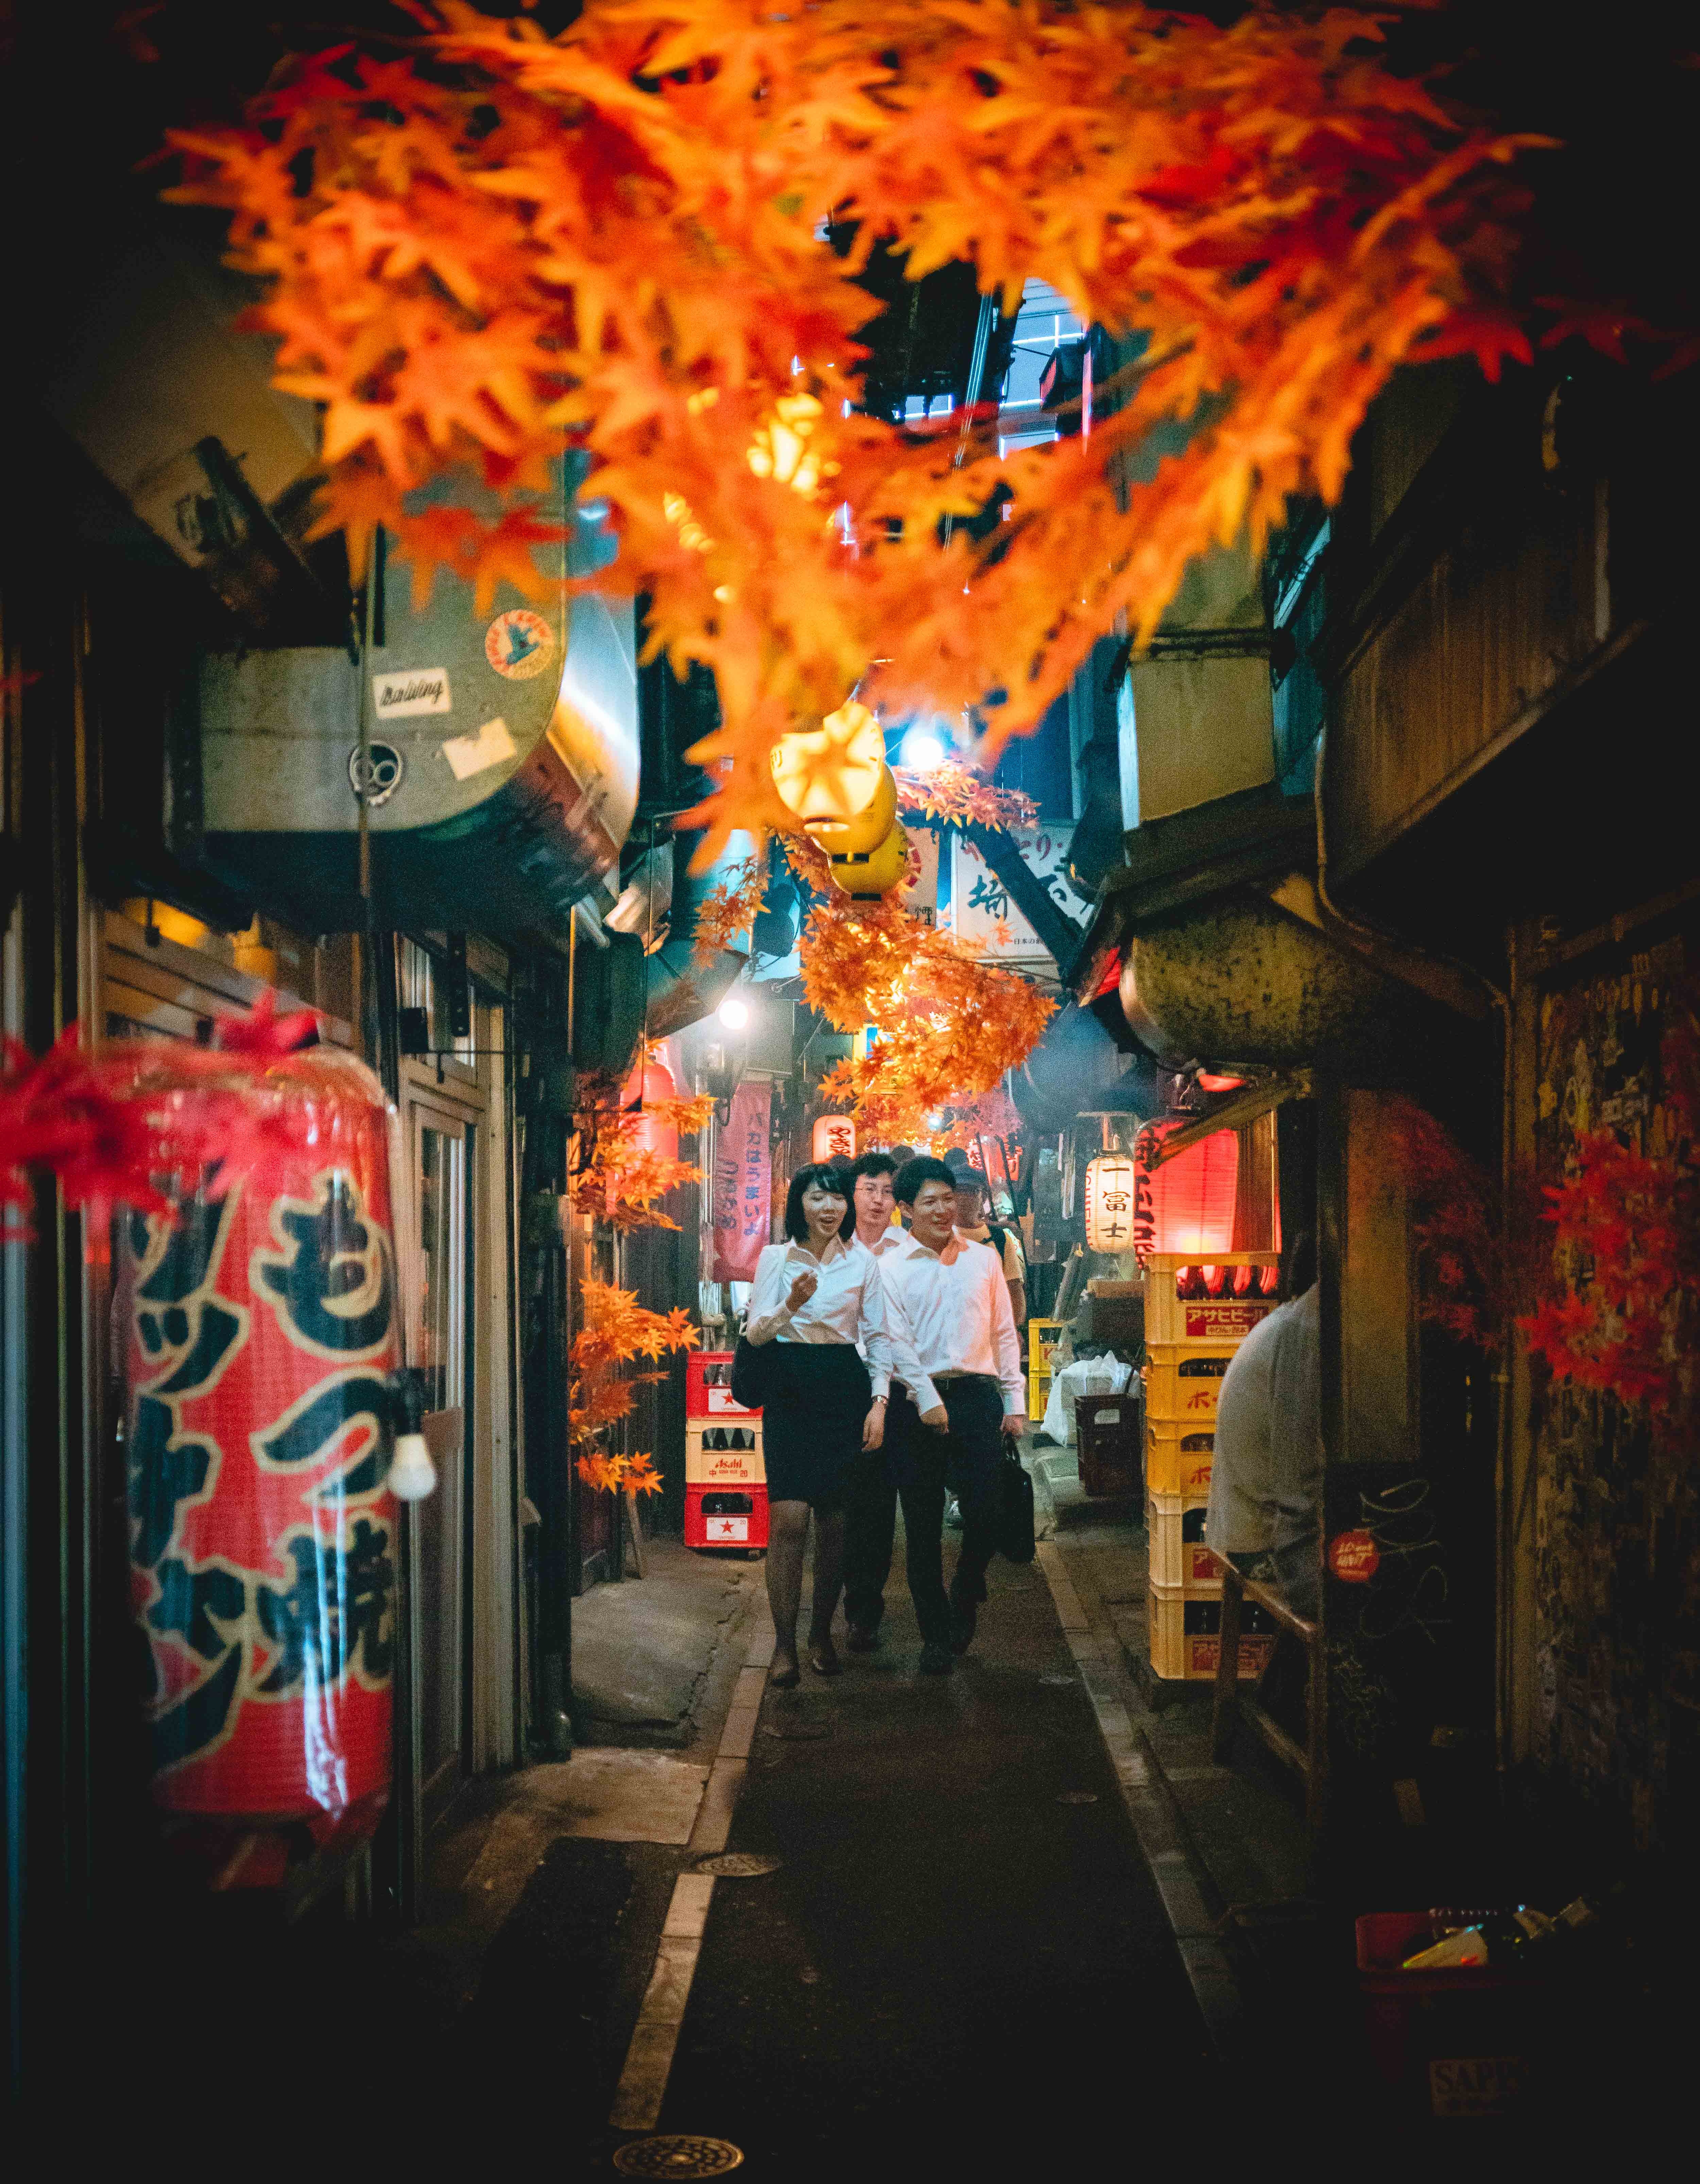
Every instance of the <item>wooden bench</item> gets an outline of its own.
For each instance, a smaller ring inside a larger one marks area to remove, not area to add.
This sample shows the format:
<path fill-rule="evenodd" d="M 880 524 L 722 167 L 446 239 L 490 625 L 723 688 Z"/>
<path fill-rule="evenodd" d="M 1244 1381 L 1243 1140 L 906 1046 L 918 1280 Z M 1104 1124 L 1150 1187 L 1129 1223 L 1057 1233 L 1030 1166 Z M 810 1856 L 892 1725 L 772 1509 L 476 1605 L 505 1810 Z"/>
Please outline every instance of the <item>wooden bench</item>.
<path fill-rule="evenodd" d="M 1296 1771 L 1304 1786 L 1307 1824 L 1313 1833 L 1320 1827 L 1327 1788 L 1324 1662 L 1319 1624 L 1296 1613 L 1279 1591 L 1247 1577 L 1221 1552 L 1209 1549 L 1223 1583 L 1219 1648 L 1212 1713 L 1212 1760 L 1225 1765 L 1235 1719 L 1242 1719 L 1276 1758 Z M 1261 1704 L 1262 1678 L 1256 1692 L 1242 1698 L 1239 1687 L 1239 1658 L 1243 1606 L 1248 1601 L 1264 1611 L 1278 1627 L 1302 1642 L 1307 1653 L 1306 1739 L 1301 1746 Z"/>

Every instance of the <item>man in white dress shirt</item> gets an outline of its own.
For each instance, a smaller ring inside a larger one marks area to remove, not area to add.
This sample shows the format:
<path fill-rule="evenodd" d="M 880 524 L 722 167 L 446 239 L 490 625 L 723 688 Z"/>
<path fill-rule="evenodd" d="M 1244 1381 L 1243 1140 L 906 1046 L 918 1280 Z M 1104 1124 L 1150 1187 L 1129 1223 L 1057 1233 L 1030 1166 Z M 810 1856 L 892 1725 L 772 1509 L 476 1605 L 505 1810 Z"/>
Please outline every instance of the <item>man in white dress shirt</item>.
<path fill-rule="evenodd" d="M 877 1648 L 894 1546 L 898 1491 L 883 1449 L 861 1451 L 850 1481 L 844 1568 L 844 1605 L 849 1651 L 865 1653 Z M 864 1245 L 882 1264 L 882 1279 L 889 1255 L 908 1246 L 907 1233 L 894 1220 L 896 1160 L 888 1153 L 874 1150 L 863 1153 L 845 1173 L 852 1199 L 845 1220 L 845 1232 Z"/>
<path fill-rule="evenodd" d="M 956 1234 L 955 1178 L 943 1162 L 922 1156 L 906 1163 L 895 1178 L 895 1197 L 911 1221 L 906 1245 L 890 1249 L 880 1265 L 888 1304 L 895 1371 L 886 1446 L 904 1511 L 908 1580 L 923 1641 L 922 1672 L 947 1674 L 974 1635 L 978 1605 L 985 1599 L 984 1574 L 995 1551 L 994 1499 L 1003 1440 L 1020 1439 L 1027 1405 L 1017 1334 L 1001 1262 L 990 1247 L 965 1240 Z M 943 1583 L 941 1534 L 947 1486 L 959 1496 L 963 1518 L 962 1543 L 949 1595 Z"/>

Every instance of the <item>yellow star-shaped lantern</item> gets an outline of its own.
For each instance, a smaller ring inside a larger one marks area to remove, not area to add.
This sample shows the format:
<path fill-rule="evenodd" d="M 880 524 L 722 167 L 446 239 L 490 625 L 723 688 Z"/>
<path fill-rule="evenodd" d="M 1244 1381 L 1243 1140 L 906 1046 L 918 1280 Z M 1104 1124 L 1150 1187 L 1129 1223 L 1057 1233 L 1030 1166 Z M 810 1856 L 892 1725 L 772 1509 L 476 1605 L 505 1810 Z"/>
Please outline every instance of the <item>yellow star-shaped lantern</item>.
<path fill-rule="evenodd" d="M 885 768 L 884 734 L 876 716 L 853 699 L 824 719 L 819 729 L 786 734 L 775 747 L 772 756 L 775 786 L 783 802 L 805 826 L 846 820 L 868 809 L 879 793 Z"/>

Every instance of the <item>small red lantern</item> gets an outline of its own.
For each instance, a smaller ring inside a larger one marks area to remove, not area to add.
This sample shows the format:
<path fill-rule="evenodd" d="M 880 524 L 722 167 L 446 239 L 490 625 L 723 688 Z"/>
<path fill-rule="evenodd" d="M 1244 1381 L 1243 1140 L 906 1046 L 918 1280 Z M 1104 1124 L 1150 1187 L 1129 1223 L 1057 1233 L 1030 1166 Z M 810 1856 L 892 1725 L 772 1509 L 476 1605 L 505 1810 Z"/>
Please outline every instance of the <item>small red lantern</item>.
<path fill-rule="evenodd" d="M 648 1112 L 661 1102 L 676 1100 L 679 1096 L 676 1081 L 669 1067 L 660 1058 L 652 1058 L 633 1070 L 622 1093 L 622 1106 L 628 1108 L 639 1103 L 646 1112 L 635 1134 L 636 1146 L 661 1159 L 676 1160 L 678 1156 L 678 1134 L 676 1128 Z"/>
<path fill-rule="evenodd" d="M 1135 1146 L 1139 1208 L 1135 1247 L 1142 1256 L 1153 1252 L 1179 1255 L 1208 1262 L 1232 1251 L 1239 1168 L 1238 1135 L 1232 1128 L 1213 1133 L 1157 1167 L 1152 1165 L 1152 1155 L 1174 1123 L 1149 1123 L 1140 1131 Z"/>
<path fill-rule="evenodd" d="M 848 1116 L 822 1115 L 815 1120 L 811 1138 L 811 1151 L 814 1161 L 843 1167 L 854 1161 L 856 1156 L 856 1138 L 854 1120 Z"/>

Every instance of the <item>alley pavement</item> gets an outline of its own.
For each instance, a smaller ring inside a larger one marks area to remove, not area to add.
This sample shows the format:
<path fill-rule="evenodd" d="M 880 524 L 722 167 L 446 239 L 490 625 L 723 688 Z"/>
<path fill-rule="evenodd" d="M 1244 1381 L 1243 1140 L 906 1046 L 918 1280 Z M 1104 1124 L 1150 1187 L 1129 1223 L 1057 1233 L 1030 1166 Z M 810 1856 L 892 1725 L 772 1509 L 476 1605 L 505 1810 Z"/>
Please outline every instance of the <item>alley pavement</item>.
<path fill-rule="evenodd" d="M 872 1657 L 843 1654 L 844 1674 L 766 1695 L 728 1847 L 779 1860 L 766 1877 L 716 1882 L 659 2131 L 711 2134 L 740 2148 L 750 2177 L 924 2173 L 933 2167 L 1065 2176 L 1186 2137 L 1217 2091 L 1201 2020 L 1042 1574 L 995 1562 L 975 1646 L 949 1679 L 917 1674 L 919 1639 L 900 1576 L 889 1589 L 883 1648 Z"/>

